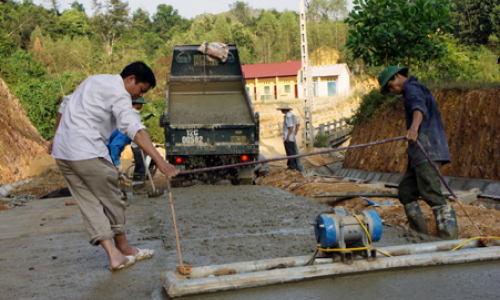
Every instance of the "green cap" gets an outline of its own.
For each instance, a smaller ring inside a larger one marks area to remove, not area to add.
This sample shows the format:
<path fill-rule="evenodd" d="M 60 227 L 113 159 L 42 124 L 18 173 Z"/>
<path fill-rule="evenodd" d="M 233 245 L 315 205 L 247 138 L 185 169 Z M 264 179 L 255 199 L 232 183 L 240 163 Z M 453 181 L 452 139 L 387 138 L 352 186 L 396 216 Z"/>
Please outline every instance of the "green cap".
<path fill-rule="evenodd" d="M 141 97 L 135 100 L 132 100 L 132 104 L 147 104 L 147 103 L 144 98 L 145 97 Z"/>
<path fill-rule="evenodd" d="M 389 66 L 383 70 L 380 74 L 378 78 L 378 81 L 381 87 L 380 91 L 383 95 L 388 93 L 387 86 L 388 81 L 396 74 L 401 72 L 403 76 L 407 77 L 408 73 L 408 69 L 407 67 L 403 67 L 399 68 L 396 66 Z"/>

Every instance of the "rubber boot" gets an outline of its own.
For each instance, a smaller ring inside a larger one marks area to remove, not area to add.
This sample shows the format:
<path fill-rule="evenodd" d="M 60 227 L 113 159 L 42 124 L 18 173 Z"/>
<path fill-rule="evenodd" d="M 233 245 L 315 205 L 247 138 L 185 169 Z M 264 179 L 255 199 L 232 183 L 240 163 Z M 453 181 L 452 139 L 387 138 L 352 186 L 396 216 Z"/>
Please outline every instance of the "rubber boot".
<path fill-rule="evenodd" d="M 458 239 L 458 227 L 455 210 L 453 206 L 449 205 L 443 205 L 437 206 L 432 207 L 436 220 L 437 230 L 437 234 L 440 238 L 448 240 L 454 240 Z"/>
<path fill-rule="evenodd" d="M 429 235 L 428 229 L 425 218 L 423 214 L 419 205 L 418 201 L 415 201 L 404 205 L 410 228 L 418 232 L 419 233 Z"/>
<path fill-rule="evenodd" d="M 147 193 L 146 187 L 145 184 L 145 176 L 144 174 L 140 174 L 134 173 L 133 178 L 133 184 L 132 182 L 133 190 L 133 195 L 146 195 Z"/>

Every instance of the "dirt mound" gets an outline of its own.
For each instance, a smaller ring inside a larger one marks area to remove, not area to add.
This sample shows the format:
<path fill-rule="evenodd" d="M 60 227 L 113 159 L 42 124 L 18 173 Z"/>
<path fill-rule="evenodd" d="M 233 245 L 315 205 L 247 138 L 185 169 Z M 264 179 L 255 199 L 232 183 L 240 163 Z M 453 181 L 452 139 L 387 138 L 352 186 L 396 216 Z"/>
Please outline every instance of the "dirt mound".
<path fill-rule="evenodd" d="M 500 180 L 500 155 L 497 150 L 500 137 L 500 89 L 491 89 L 489 90 L 451 90 L 433 91 L 444 124 L 451 156 L 452 163 L 443 167 L 443 175 L 450 176 Z M 399 141 L 392 143 L 350 150 L 347 153 L 344 168 L 352 168 L 370 171 L 405 173 L 407 165 L 407 141 Z M 380 110 L 373 120 L 356 126 L 352 138 L 351 144 L 355 145 L 406 135 L 405 115 L 402 102 L 397 109 L 386 108 Z"/>
<path fill-rule="evenodd" d="M 316 200 L 316 201 L 326 203 L 333 207 L 341 206 L 353 213 L 357 213 L 369 209 L 376 210 L 382 219 L 384 223 L 395 226 L 402 227 L 409 229 L 409 226 L 404 209 L 397 198 L 373 197 L 369 198 L 370 201 L 380 203 L 392 201 L 393 205 L 383 205 L 376 207 L 369 205 L 366 201 L 359 197 L 347 199 L 343 199 L 332 197 L 318 197 L 319 194 L 358 191 L 377 191 L 390 190 L 386 188 L 376 189 L 351 182 L 343 181 L 339 179 L 325 178 L 304 177 L 296 172 L 277 167 L 270 167 L 269 176 L 257 179 L 257 184 L 271 186 L 285 190 L 298 195 Z M 500 211 L 498 209 L 492 209 L 487 207 L 479 201 L 471 205 L 463 204 L 475 224 L 477 224 L 482 233 L 491 236 L 497 236 L 500 231 Z M 460 238 L 468 238 L 478 236 L 477 232 L 464 213 L 456 203 L 448 202 L 455 207 L 459 228 L 459 234 Z M 435 218 L 431 209 L 424 201 L 420 201 L 422 210 L 427 222 L 430 234 L 436 237 L 436 225 Z"/>
<path fill-rule="evenodd" d="M 31 165 L 30 172 L 30 177 L 34 177 L 39 175 L 48 168 L 56 165 L 55 159 L 50 156 L 50 155 L 46 153 L 42 153 L 34 158 Z"/>
<path fill-rule="evenodd" d="M 37 130 L 30 122 L 18 99 L 14 98 L 4 81 L 0 77 L 0 107 L 3 107 L 0 111 L 0 185 L 2 185 L 21 180 L 30 177 L 31 166 L 33 158 L 45 152 L 47 143 L 40 135 Z"/>
<path fill-rule="evenodd" d="M 51 166 L 43 171 L 41 174 L 34 178 L 28 183 L 20 186 L 15 189 L 10 193 L 13 195 L 30 195 L 38 197 L 42 196 L 56 189 L 60 188 L 67 187 L 65 180 L 57 165 Z"/>

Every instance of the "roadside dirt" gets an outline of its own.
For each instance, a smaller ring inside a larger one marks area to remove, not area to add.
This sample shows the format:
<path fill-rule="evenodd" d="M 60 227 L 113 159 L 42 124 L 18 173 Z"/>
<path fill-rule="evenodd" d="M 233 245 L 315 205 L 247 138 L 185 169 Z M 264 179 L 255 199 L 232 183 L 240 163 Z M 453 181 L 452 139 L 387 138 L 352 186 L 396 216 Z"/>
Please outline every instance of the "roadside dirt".
<path fill-rule="evenodd" d="M 285 190 L 297 195 L 313 199 L 319 202 L 326 203 L 332 207 L 341 206 L 355 213 L 369 209 L 373 209 L 377 211 L 384 222 L 390 225 L 402 227 L 409 229 L 408 223 L 404 209 L 397 198 L 375 197 L 369 197 L 369 201 L 380 203 L 392 201 L 393 205 L 383 205 L 376 207 L 369 205 L 366 201 L 359 197 L 338 201 L 338 198 L 328 197 L 317 197 L 318 194 L 325 193 L 359 191 L 376 191 L 390 190 L 387 188 L 382 188 L 376 189 L 368 187 L 363 187 L 362 183 L 347 182 L 337 179 L 314 177 L 304 177 L 296 171 L 291 171 L 279 166 L 270 166 L 269 174 L 267 177 L 258 179 L 256 184 L 271 186 Z M 462 204 L 470 215 L 474 223 L 476 223 L 483 234 L 494 236 L 500 235 L 500 204 L 493 203 L 480 200 L 470 205 Z M 448 202 L 455 207 L 455 209 L 460 230 L 459 233 L 460 238 L 468 238 L 478 236 L 477 232 L 464 213 L 457 204 L 453 202 Z M 419 201 L 421 207 L 427 222 L 430 234 L 436 237 L 436 227 L 435 218 L 431 209 L 424 201 Z M 323 183 L 317 181 L 328 181 Z"/>
<path fill-rule="evenodd" d="M 13 96 L 4 81 L 0 77 L 0 107 L 3 107 L 0 111 L 0 185 L 7 184 L 25 179 L 30 177 L 30 170 L 33 158 L 46 151 L 47 143 L 40 135 L 35 127 L 31 124 L 25 111 L 22 107 L 18 99 Z"/>
<path fill-rule="evenodd" d="M 11 191 L 11 195 L 27 195 L 39 197 L 44 195 L 59 188 L 68 187 L 63 176 L 57 165 L 53 165 L 46 169 L 39 175 L 34 178 L 28 183 L 20 186 L 16 188 Z"/>

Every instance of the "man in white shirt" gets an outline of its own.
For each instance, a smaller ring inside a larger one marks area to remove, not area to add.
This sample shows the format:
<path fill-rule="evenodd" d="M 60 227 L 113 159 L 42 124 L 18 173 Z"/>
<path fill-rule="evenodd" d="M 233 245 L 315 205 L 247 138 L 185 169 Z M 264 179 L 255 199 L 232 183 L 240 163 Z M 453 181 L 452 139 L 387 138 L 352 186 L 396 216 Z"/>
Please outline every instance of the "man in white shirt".
<path fill-rule="evenodd" d="M 49 151 L 55 159 L 63 174 L 73 197 L 79 206 L 86 229 L 90 236 L 90 243 L 95 246 L 101 244 L 109 256 L 111 271 L 132 265 L 137 260 L 153 257 L 154 250 L 140 249 L 131 246 L 127 241 L 125 231 L 126 224 L 125 205 L 121 198 L 117 178 L 118 174 L 112 163 L 106 143 L 111 135 L 117 128 L 143 149 L 156 163 L 160 171 L 170 178 L 177 175 L 175 167 L 165 161 L 155 148 L 132 106 L 132 101 L 139 98 L 156 85 L 156 81 L 153 71 L 143 62 L 136 62 L 129 65 L 118 75 L 103 74 L 91 76 L 84 80 L 73 94 L 67 96 L 61 104 L 57 118 L 55 135 L 49 147 Z"/>
<path fill-rule="evenodd" d="M 296 133 L 298 132 L 300 124 L 295 115 L 291 112 L 292 108 L 291 108 L 286 105 L 277 108 L 277 110 L 281 110 L 284 115 L 283 130 L 283 138 L 285 149 L 287 156 L 291 156 L 299 154 L 299 153 L 296 141 Z M 292 170 L 296 169 L 300 172 L 303 172 L 302 164 L 300 158 L 295 158 L 291 159 L 288 159 L 287 163 L 288 169 Z"/>

